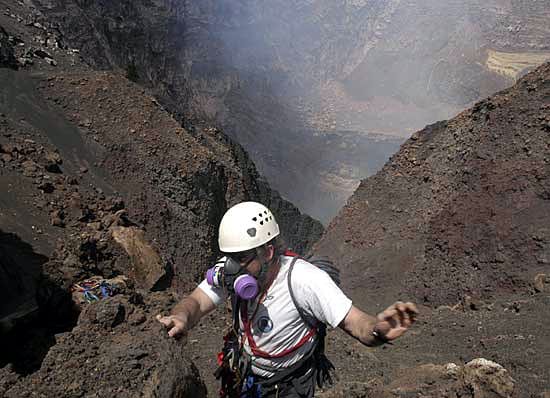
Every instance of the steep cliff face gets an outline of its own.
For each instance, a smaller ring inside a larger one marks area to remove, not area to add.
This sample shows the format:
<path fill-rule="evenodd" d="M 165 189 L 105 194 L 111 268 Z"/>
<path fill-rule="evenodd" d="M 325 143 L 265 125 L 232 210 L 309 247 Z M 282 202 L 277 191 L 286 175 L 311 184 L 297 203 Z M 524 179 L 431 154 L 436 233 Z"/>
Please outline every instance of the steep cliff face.
<path fill-rule="evenodd" d="M 512 88 L 484 101 L 450 121 L 437 123 L 413 135 L 379 173 L 363 182 L 345 207 L 331 225 L 316 248 L 323 253 L 336 253 L 345 269 L 351 288 L 364 303 L 387 296 L 396 291 L 405 292 L 419 301 L 432 306 L 457 304 L 467 295 L 486 299 L 529 287 L 537 273 L 542 272 L 548 262 L 548 219 L 549 211 L 548 190 L 550 174 L 548 151 L 549 109 L 548 105 L 550 64 L 546 64 Z"/>
<path fill-rule="evenodd" d="M 335 148 L 348 144 L 345 132 L 355 132 L 372 153 L 381 153 L 384 160 L 414 131 L 429 123 L 454 115 L 477 100 L 512 84 L 516 77 L 550 57 L 548 46 L 549 33 L 545 23 L 549 16 L 545 2 L 501 1 L 482 2 L 446 1 L 302 1 L 280 0 L 267 2 L 226 0 L 219 1 L 172 0 L 107 2 L 39 0 L 33 2 L 57 27 L 66 42 L 79 49 L 88 63 L 104 68 L 116 67 L 130 71 L 140 83 L 153 88 L 155 94 L 168 109 L 180 118 L 198 118 L 212 121 L 243 146 L 275 188 L 305 211 L 327 222 L 345 201 L 351 189 L 335 186 L 330 179 L 339 179 L 346 187 L 355 186 L 361 178 L 379 169 L 383 165 L 368 154 L 368 168 L 363 161 L 350 161 L 345 152 L 331 151 L 319 162 L 316 153 L 323 148 Z M 394 137 L 395 144 L 389 148 L 373 139 L 372 133 L 382 133 Z M 338 136 L 336 141 L 325 133 Z"/>
<path fill-rule="evenodd" d="M 414 1 L 400 2 L 390 17 L 377 27 L 376 34 L 362 63 L 352 70 L 338 76 L 339 81 L 324 89 L 336 98 L 336 110 L 331 117 L 340 128 L 372 130 L 406 136 L 432 122 L 451 117 L 476 101 L 513 84 L 517 77 L 550 58 L 549 35 L 547 20 L 550 16 L 547 2 L 505 1 L 479 1 L 469 2 L 453 1 Z M 495 51 L 504 56 L 494 56 Z M 323 109 L 330 109 L 326 103 Z M 362 111 L 349 111 L 354 108 Z"/>
<path fill-rule="evenodd" d="M 200 119 L 213 121 L 246 149 L 262 173 L 284 196 L 315 216 L 327 221 L 344 200 L 339 190 L 322 183 L 323 175 L 340 169 L 339 164 L 344 161 L 346 172 L 339 177 L 347 180 L 346 173 L 367 173 L 382 165 L 369 160 L 369 167 L 346 164 L 346 157 L 329 155 L 322 164 L 316 155 L 317 148 L 340 145 L 320 136 L 312 139 L 313 133 L 293 106 L 288 106 L 288 97 L 311 87 L 362 60 L 376 21 L 390 13 L 395 2 L 346 2 L 342 5 L 327 1 L 303 2 L 278 1 L 266 3 L 251 1 L 196 2 L 192 1 L 119 2 L 64 2 L 43 0 L 33 2 L 48 19 L 54 21 L 65 42 L 78 49 L 87 62 L 98 67 L 131 69 L 137 81 L 152 88 L 162 103 L 181 119 Z M 363 142 L 372 147 L 374 152 L 384 148 L 367 137 Z M 290 186 L 287 181 L 297 181 Z"/>
<path fill-rule="evenodd" d="M 78 51 L 64 45 L 62 33 L 37 10 L 23 3 L 0 2 L 0 20 L 3 57 L 0 72 L 0 174 L 0 284 L 4 293 L 0 312 L 2 396 L 30 396 L 36 383 L 44 395 L 57 395 L 68 389 L 77 394 L 103 394 L 109 387 L 125 396 L 134 396 L 147 385 L 144 396 L 176 396 L 204 394 L 204 389 L 186 353 L 180 349 L 171 353 L 169 341 L 159 342 L 160 326 L 152 317 L 174 305 L 175 298 L 164 294 L 163 305 L 150 304 L 150 291 L 173 287 L 179 293 L 190 291 L 218 255 L 217 226 L 226 208 L 242 200 L 259 200 L 273 209 L 289 246 L 305 252 L 322 233 L 322 224 L 301 213 L 277 193 L 260 176 L 245 151 L 220 131 L 207 123 L 182 125 L 146 88 L 128 80 L 120 70 L 99 71 L 82 62 Z M 125 274 L 133 287 L 119 298 L 106 298 L 103 309 L 77 318 L 70 292 L 79 291 L 76 284 L 89 277 L 111 278 Z M 63 376 L 68 361 L 77 357 L 94 358 L 111 372 L 103 387 L 92 378 L 87 364 L 77 364 L 73 380 Z M 116 357 L 135 341 L 141 341 L 146 350 L 121 362 Z M 120 353 L 99 349 L 102 341 L 113 336 Z M 13 69 L 3 60 L 15 61 L 18 71 Z M 162 351 L 165 359 L 158 362 L 153 357 Z M 159 375 L 168 376 L 168 384 L 161 384 Z M 138 321 L 130 315 L 140 313 Z"/>
<path fill-rule="evenodd" d="M 315 247 L 315 253 L 332 256 L 343 269 L 344 290 L 353 298 L 356 305 L 375 313 L 396 300 L 411 300 L 420 304 L 421 316 L 408 335 L 381 353 L 365 352 L 353 345 L 344 354 L 333 348 L 331 352 L 342 367 L 352 356 L 357 364 L 343 376 L 348 380 L 341 396 L 386 396 L 371 390 L 392 380 L 399 383 L 390 394 L 403 397 L 413 394 L 445 396 L 443 391 L 419 392 L 425 387 L 439 385 L 435 378 L 426 384 L 415 384 L 424 377 L 417 373 L 409 382 L 397 381 L 409 369 L 436 358 L 440 361 L 463 363 L 477 357 L 492 359 L 507 368 L 516 382 L 515 392 L 496 394 L 526 397 L 543 395 L 550 390 L 548 360 L 544 354 L 550 341 L 548 303 L 548 264 L 550 253 L 550 156 L 550 64 L 547 63 L 522 79 L 513 87 L 476 104 L 453 119 L 432 125 L 414 134 L 376 175 L 364 180 Z M 340 347 L 344 342 L 335 333 L 331 347 Z M 361 378 L 368 381 L 363 385 L 354 382 Z"/>

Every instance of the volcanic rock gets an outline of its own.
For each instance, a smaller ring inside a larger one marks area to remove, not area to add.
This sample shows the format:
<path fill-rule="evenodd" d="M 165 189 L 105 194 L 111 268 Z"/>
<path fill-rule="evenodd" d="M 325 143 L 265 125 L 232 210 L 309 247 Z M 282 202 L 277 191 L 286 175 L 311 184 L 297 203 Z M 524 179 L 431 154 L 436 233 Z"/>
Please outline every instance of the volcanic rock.
<path fill-rule="evenodd" d="M 545 292 L 548 288 L 549 283 L 550 285 L 550 278 L 545 274 L 537 274 L 534 281 L 534 285 L 536 292 Z"/>
<path fill-rule="evenodd" d="M 55 210 L 51 215 L 51 224 L 54 226 L 60 227 L 64 227 L 65 225 L 64 221 L 63 220 L 65 217 L 64 212 L 60 210 Z"/>
<path fill-rule="evenodd" d="M 122 227 L 118 226 L 111 229 L 112 235 L 115 241 L 123 247 L 132 261 L 132 271 L 131 273 L 139 288 L 152 289 L 160 280 L 166 276 L 166 269 L 161 258 L 155 249 L 147 242 L 143 231 L 135 227 Z"/>
<path fill-rule="evenodd" d="M 462 366 L 451 363 L 440 365 L 429 364 L 409 369 L 403 370 L 401 375 L 385 386 L 379 379 L 374 379 L 367 382 L 361 382 L 349 383 L 339 386 L 335 389 L 318 394 L 319 398 L 362 397 L 400 397 L 404 398 L 416 396 L 436 398 L 456 396 L 474 398 L 511 398 L 515 396 L 515 383 L 508 371 L 498 364 L 483 358 L 477 358 Z"/>
<path fill-rule="evenodd" d="M 0 67 L 7 67 L 17 69 L 18 63 L 14 55 L 13 47 L 9 40 L 9 36 L 2 26 L 0 26 Z"/>
<path fill-rule="evenodd" d="M 62 158 L 61 157 L 58 153 L 54 152 L 48 152 L 45 157 L 46 165 L 45 163 L 45 168 L 48 172 L 55 173 L 60 173 L 62 172 L 59 166 L 62 162 Z"/>
<path fill-rule="evenodd" d="M 407 141 L 377 175 L 363 181 L 316 247 L 317 253 L 335 256 L 344 270 L 344 278 L 352 291 L 364 293 L 356 297 L 363 303 L 389 301 L 394 292 L 403 292 L 416 301 L 433 307 L 458 304 L 467 294 L 479 301 L 516 292 L 526 292 L 543 264 L 538 261 L 548 253 L 550 210 L 548 195 L 550 168 L 546 160 L 548 152 L 548 133 L 531 120 L 550 117 L 550 110 L 540 106 L 550 94 L 550 64 L 546 64 L 519 81 L 515 86 L 479 103 L 454 119 L 429 126 L 417 133 L 418 139 Z M 527 89 L 533 85 L 539 87 L 535 92 Z M 403 212 L 391 211 L 398 206 Z"/>
<path fill-rule="evenodd" d="M 49 181 L 45 181 L 38 185 L 38 189 L 39 189 L 45 193 L 51 194 L 55 189 L 55 186 L 50 182 Z"/>
<path fill-rule="evenodd" d="M 154 397 L 181 397 L 185 396 L 206 397 L 206 391 L 196 369 L 187 356 L 183 345 L 167 336 L 160 324 L 151 316 L 139 326 L 127 322 L 129 314 L 146 310 L 149 314 L 168 309 L 173 299 L 166 294 L 151 297 L 142 305 L 134 304 L 125 296 L 118 296 L 90 304 L 81 314 L 77 325 L 72 331 L 56 336 L 56 345 L 48 352 L 41 369 L 24 382 L 20 380 L 1 379 L 0 390 L 5 397 L 58 396 L 83 396 Z"/>

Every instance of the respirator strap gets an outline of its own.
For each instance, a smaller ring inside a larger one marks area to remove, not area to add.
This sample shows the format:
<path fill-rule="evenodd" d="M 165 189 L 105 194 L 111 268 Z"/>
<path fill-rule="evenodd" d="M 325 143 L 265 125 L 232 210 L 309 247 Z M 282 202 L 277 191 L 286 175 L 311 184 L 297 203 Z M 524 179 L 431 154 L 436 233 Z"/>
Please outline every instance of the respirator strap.
<path fill-rule="evenodd" d="M 236 294 L 235 294 L 231 296 L 232 312 L 233 324 L 233 328 L 236 333 L 239 334 L 240 325 L 239 322 L 239 309 L 241 306 L 241 298 Z"/>

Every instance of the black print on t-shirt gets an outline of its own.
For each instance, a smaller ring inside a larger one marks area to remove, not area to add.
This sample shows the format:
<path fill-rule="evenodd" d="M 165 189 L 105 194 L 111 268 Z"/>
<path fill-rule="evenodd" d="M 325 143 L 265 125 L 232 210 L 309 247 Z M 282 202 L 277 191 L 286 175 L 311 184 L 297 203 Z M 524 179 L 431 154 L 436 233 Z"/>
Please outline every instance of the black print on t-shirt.
<path fill-rule="evenodd" d="M 263 333 L 269 333 L 273 328 L 273 324 L 272 320 L 268 317 L 267 316 L 263 316 L 258 319 L 257 324 L 259 330 Z"/>

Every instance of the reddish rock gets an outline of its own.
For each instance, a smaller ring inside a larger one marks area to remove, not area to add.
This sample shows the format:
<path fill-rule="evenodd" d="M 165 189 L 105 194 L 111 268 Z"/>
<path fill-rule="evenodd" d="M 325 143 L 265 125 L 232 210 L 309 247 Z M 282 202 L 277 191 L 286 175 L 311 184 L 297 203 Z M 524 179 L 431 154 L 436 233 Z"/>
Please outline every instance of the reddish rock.
<path fill-rule="evenodd" d="M 550 280 L 546 274 L 537 274 L 534 280 L 534 285 L 536 293 L 537 292 L 545 292 L 548 288 L 549 283 L 550 285 Z"/>

